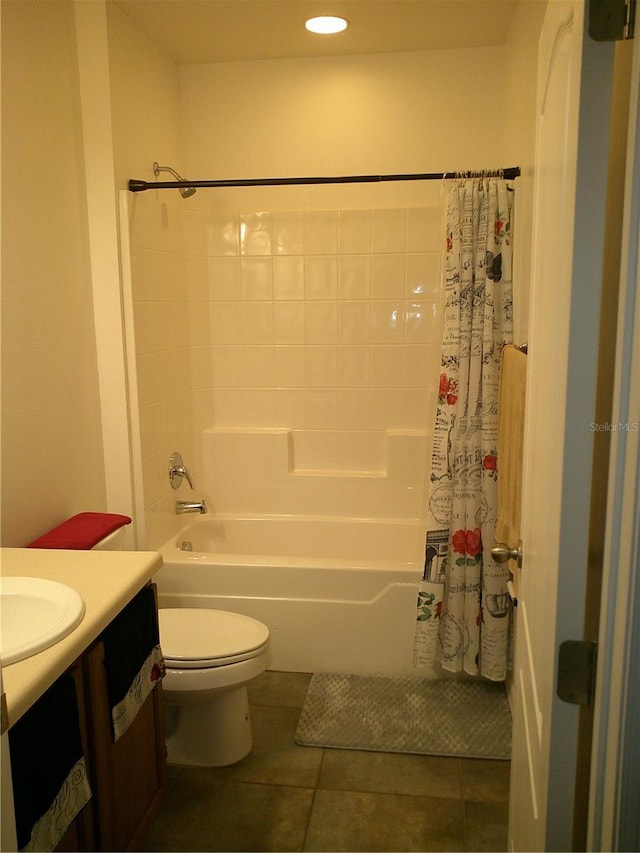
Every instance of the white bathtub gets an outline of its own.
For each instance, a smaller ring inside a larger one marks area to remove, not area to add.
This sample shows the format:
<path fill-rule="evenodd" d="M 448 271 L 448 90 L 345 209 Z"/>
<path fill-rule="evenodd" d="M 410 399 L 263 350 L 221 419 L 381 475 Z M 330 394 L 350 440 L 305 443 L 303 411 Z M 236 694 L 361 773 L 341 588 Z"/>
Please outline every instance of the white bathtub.
<path fill-rule="evenodd" d="M 272 655 L 271 670 L 313 672 L 408 673 L 412 672 L 412 651 L 417 591 L 422 569 L 423 529 L 418 521 L 316 518 L 293 516 L 239 518 L 231 517 L 199 518 L 161 549 L 164 565 L 156 577 L 161 607 L 202 607 L 230 610 L 253 616 L 268 625 L 271 633 Z M 184 541 L 192 543 L 192 552 L 179 549 Z"/>

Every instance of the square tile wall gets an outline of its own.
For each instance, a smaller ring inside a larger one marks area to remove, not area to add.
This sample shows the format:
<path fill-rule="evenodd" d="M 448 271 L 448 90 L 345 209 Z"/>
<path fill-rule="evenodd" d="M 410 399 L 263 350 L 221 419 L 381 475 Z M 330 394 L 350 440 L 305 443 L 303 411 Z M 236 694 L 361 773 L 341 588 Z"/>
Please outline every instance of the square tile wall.
<path fill-rule="evenodd" d="M 387 469 L 387 429 L 431 430 L 439 369 L 441 314 L 441 268 L 442 214 L 438 207 L 222 214 L 193 208 L 183 202 L 149 193 L 136 196 L 131 225 L 132 276 L 145 500 L 149 544 L 156 546 L 174 534 L 173 500 L 184 496 L 167 487 L 166 468 L 171 451 L 180 449 L 198 478 L 200 443 L 195 439 L 203 429 L 281 427 L 292 430 L 296 470 L 375 473 Z M 207 483 L 196 484 L 205 493 Z"/>
<path fill-rule="evenodd" d="M 223 428 L 287 427 L 293 431 L 296 470 L 382 471 L 385 467 L 386 429 L 431 429 L 440 352 L 442 211 L 437 207 L 391 209 L 211 213 L 207 223 L 207 247 L 212 384 L 215 407 L 214 425 Z"/>
<path fill-rule="evenodd" d="M 203 212 L 187 210 L 179 198 L 177 203 L 167 196 L 159 201 L 153 192 L 135 197 L 130 210 L 130 249 L 132 290 L 144 495 L 148 547 L 157 547 L 174 533 L 176 518 L 173 503 L 177 498 L 187 498 L 187 485 L 174 492 L 169 485 L 167 472 L 170 453 L 179 449 L 189 467 L 197 466 L 195 433 L 211 423 L 213 416 L 212 371 L 209 319 L 209 296 L 206 248 L 206 220 Z"/>

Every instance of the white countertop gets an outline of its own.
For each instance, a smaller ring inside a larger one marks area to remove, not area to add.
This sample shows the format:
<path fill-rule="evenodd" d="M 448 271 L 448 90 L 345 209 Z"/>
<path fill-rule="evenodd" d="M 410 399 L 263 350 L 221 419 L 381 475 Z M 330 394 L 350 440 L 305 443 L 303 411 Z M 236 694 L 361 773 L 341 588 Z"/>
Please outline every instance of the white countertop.
<path fill-rule="evenodd" d="M 13 724 L 83 652 L 133 597 L 152 577 L 162 565 L 161 555 L 156 552 L 125 552 L 62 550 L 45 550 L 22 548 L 0 548 L 0 574 L 5 576 L 38 577 L 63 583 L 75 589 L 85 601 L 85 612 L 81 622 L 71 633 L 50 647 L 28 658 L 2 667 L 2 680 L 7 702 L 9 726 Z"/>

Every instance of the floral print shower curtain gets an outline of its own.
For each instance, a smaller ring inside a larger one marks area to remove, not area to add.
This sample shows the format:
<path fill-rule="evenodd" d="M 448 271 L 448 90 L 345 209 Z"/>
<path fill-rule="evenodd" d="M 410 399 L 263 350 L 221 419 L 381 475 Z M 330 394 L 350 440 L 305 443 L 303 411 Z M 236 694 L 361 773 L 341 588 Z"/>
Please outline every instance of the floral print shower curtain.
<path fill-rule="evenodd" d="M 497 511 L 497 479 L 500 470 L 497 455 L 498 381 L 501 346 L 512 340 L 512 260 L 511 215 L 514 193 L 504 179 L 483 177 L 456 179 L 448 188 L 446 238 L 446 297 L 437 406 L 429 486 L 424 573 L 418 596 L 414 657 L 415 667 L 431 666 L 437 660 L 446 671 L 480 675 L 498 682 L 506 677 L 511 602 L 507 590 L 508 569 L 491 558 Z"/>

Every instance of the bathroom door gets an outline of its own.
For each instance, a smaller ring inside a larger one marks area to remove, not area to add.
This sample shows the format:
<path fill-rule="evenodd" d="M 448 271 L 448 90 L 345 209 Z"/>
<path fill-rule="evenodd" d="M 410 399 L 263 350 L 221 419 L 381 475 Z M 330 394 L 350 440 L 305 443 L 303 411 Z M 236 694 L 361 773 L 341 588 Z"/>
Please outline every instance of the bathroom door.
<path fill-rule="evenodd" d="M 522 539 L 523 560 L 517 614 L 514 674 L 514 715 L 509 840 L 509 850 L 572 850 L 575 781 L 578 744 L 579 706 L 565 703 L 556 696 L 556 669 L 560 643 L 583 638 L 590 504 L 594 409 L 597 372 L 608 141 L 613 45 L 593 42 L 585 32 L 585 3 L 550 0 L 539 43 L 536 156 L 530 323 L 523 484 Z"/>

